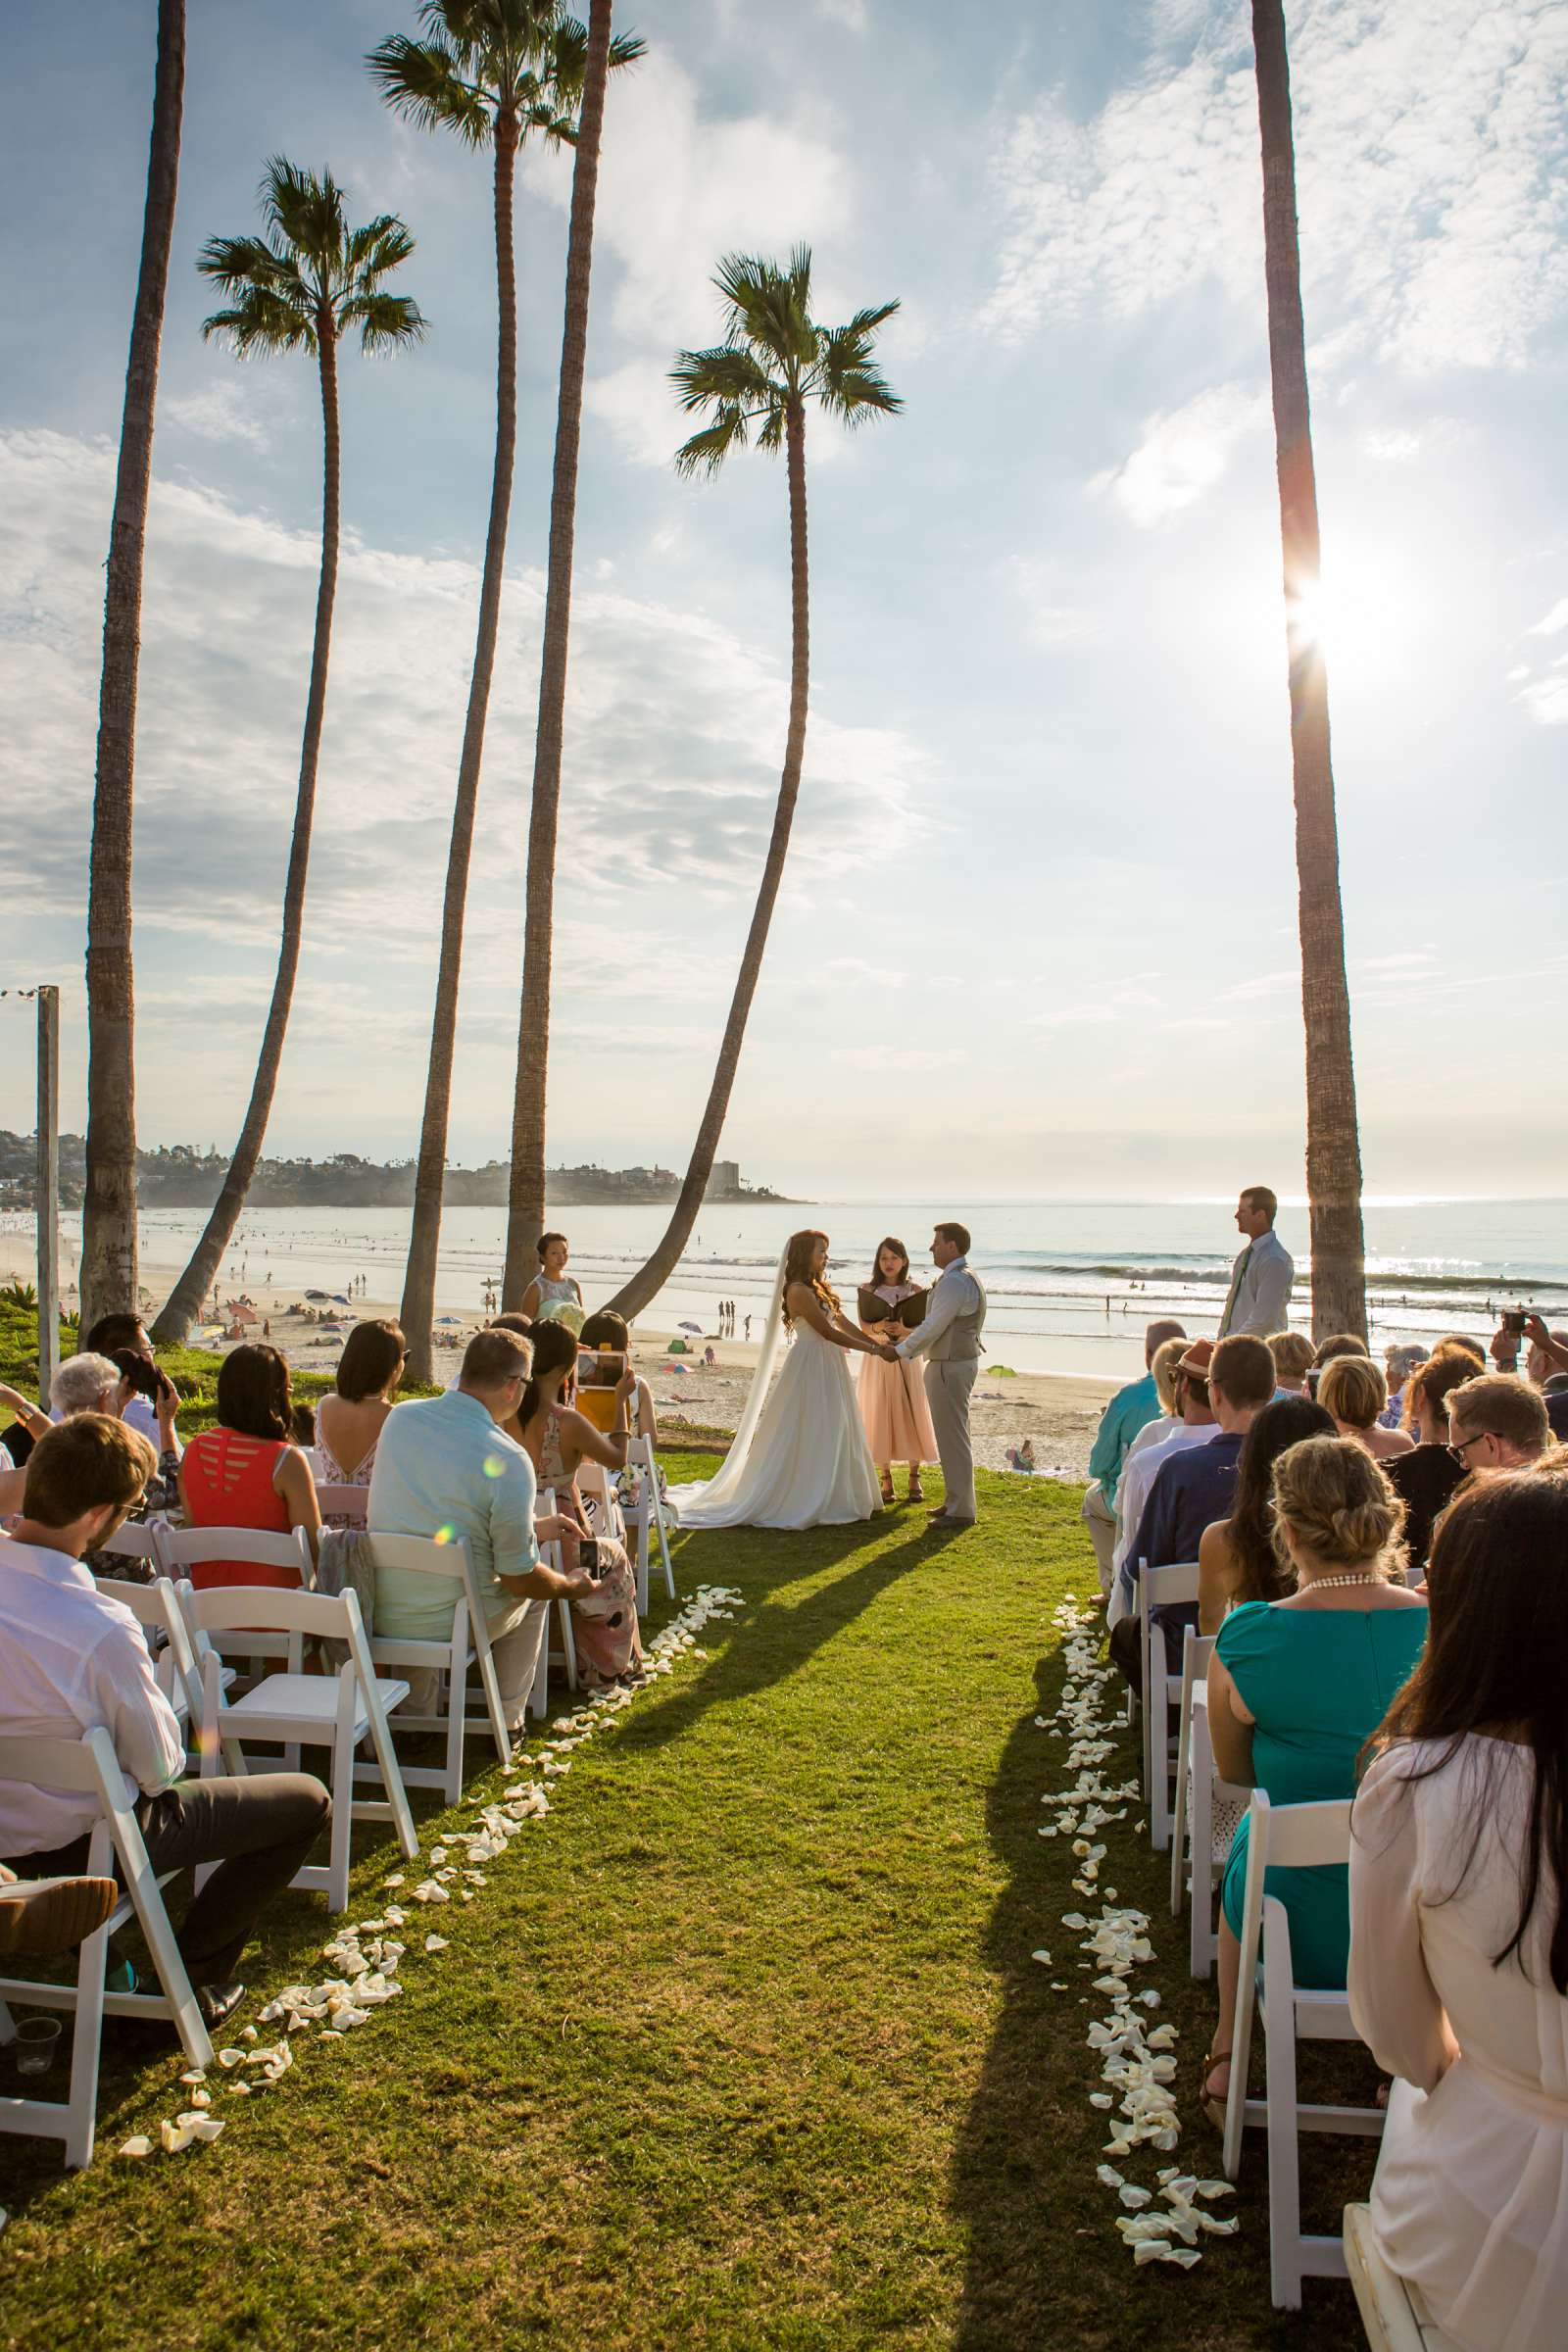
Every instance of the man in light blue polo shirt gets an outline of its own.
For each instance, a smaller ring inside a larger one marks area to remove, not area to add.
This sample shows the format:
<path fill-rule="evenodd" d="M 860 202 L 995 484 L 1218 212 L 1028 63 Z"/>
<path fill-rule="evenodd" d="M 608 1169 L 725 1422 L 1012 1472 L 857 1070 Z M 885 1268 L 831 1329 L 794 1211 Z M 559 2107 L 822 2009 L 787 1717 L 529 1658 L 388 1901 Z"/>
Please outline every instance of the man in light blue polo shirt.
<path fill-rule="evenodd" d="M 1089 1530 L 1097 1557 L 1102 1592 L 1108 1595 L 1111 1588 L 1116 1525 L 1116 1494 L 1128 1449 L 1139 1431 L 1160 1416 L 1162 1409 L 1152 1368 L 1144 1377 L 1115 1393 L 1104 1409 L 1089 1462 L 1091 1483 L 1086 1492 L 1081 1516 Z M 1168 1339 L 1186 1337 L 1183 1325 L 1167 1318 L 1151 1322 L 1146 1329 L 1146 1367 L 1152 1367 L 1155 1350 Z"/>
<path fill-rule="evenodd" d="M 563 1531 L 561 1518 L 535 1522 L 536 1479 L 530 1456 L 498 1425 L 515 1413 L 531 1369 L 532 1349 L 526 1338 L 506 1330 L 486 1329 L 476 1334 L 466 1351 L 457 1387 L 437 1397 L 401 1404 L 388 1417 L 377 1445 L 368 1506 L 368 1526 L 373 1532 L 466 1541 L 484 1605 L 508 1728 L 520 1725 L 549 1616 L 548 1601 L 593 1592 L 593 1580 L 584 1573 L 564 1576 L 539 1560 L 538 1540 L 555 1541 Z M 447 1640 L 462 1583 L 378 1565 L 375 1583 L 375 1632 L 394 1639 Z"/>

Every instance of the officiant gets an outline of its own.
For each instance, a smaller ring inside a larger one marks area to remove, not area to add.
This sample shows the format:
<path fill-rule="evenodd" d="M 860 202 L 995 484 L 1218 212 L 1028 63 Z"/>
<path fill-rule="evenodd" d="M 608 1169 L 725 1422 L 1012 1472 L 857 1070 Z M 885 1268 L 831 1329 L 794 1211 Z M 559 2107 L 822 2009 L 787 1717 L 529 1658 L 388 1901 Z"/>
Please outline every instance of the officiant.
<path fill-rule="evenodd" d="M 907 1501 L 923 1501 L 922 1466 L 937 1459 L 936 1441 L 920 1370 L 906 1362 L 866 1355 L 859 1360 L 858 1390 L 859 1408 L 869 1449 L 879 1472 L 883 1503 L 895 1503 L 893 1466 L 907 1464 Z M 909 1280 L 909 1256 L 902 1242 L 890 1236 L 880 1243 L 869 1280 L 858 1289 L 858 1326 L 871 1338 L 883 1342 L 902 1340 L 918 1321 L 927 1295 Z"/>

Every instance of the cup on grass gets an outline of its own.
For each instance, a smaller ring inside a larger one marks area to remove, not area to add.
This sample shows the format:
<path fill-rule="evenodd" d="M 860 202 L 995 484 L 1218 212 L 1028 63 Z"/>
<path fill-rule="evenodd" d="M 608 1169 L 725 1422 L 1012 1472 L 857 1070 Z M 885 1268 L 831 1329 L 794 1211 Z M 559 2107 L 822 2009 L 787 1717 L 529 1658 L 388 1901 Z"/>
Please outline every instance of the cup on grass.
<path fill-rule="evenodd" d="M 18 2074 L 24 2076 L 41 2076 L 52 2069 L 62 2032 L 62 2020 L 50 2017 L 34 2017 L 23 2021 L 17 2028 L 14 2044 Z"/>

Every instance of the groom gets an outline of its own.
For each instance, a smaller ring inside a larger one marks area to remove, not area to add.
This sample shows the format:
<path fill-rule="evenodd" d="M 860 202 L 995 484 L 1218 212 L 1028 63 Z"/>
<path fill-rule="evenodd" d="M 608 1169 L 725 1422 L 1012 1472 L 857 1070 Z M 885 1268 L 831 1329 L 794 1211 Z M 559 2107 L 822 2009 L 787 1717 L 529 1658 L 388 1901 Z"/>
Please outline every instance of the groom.
<path fill-rule="evenodd" d="M 923 1377 L 947 1494 L 943 1507 L 929 1515 L 933 1529 L 948 1529 L 973 1525 L 977 1514 L 969 1420 L 970 1396 L 977 1371 L 988 1302 L 982 1285 L 967 1266 L 970 1233 L 961 1223 L 948 1222 L 935 1227 L 931 1252 L 940 1275 L 929 1296 L 924 1319 L 890 1352 L 905 1361 L 922 1353 L 927 1359 Z"/>

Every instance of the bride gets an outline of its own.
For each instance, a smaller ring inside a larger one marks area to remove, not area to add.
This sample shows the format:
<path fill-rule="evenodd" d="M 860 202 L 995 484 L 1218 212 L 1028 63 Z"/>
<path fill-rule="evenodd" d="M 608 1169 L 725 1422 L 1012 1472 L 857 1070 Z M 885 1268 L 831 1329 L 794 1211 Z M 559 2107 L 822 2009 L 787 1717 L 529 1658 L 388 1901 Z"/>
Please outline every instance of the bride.
<path fill-rule="evenodd" d="M 756 1374 L 739 1428 L 722 1467 L 711 1481 L 671 1490 L 682 1529 L 751 1525 L 786 1530 L 867 1520 L 879 1511 L 878 1484 L 845 1355 L 849 1350 L 880 1355 L 884 1350 L 847 1320 L 825 1275 L 829 1239 L 818 1231 L 792 1235 L 781 1258 Z M 769 1395 L 774 1367 L 791 1337 L 781 1374 Z"/>

